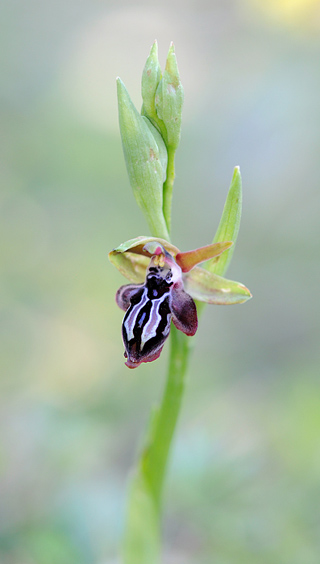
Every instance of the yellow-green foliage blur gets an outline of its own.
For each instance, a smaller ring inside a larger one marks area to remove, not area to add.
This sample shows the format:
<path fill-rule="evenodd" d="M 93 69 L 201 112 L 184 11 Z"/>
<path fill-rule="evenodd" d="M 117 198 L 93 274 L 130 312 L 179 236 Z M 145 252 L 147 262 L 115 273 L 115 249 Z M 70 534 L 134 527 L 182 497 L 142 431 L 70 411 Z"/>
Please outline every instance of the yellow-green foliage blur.
<path fill-rule="evenodd" d="M 184 405 L 172 455 L 166 491 L 163 564 L 318 564 L 320 559 L 320 447 L 319 289 L 320 19 L 319 1 L 164 1 L 160 3 L 98 0 L 4 1 L 1 8 L 0 243 L 1 338 L 0 369 L 0 564 L 118 564 L 128 479 L 153 404 L 160 398 L 165 378 L 167 351 L 154 363 L 130 372 L 124 365 L 120 312 L 113 298 L 118 287 L 126 281 L 108 262 L 106 253 L 121 242 L 148 232 L 143 216 L 136 205 L 127 178 L 118 129 L 115 78 L 120 75 L 139 109 L 141 72 L 154 39 L 158 39 L 160 63 L 163 67 L 170 41 L 174 40 L 185 97 L 181 143 L 177 155 L 173 211 L 173 241 L 182 251 L 208 244 L 214 236 L 235 165 L 241 165 L 244 206 L 239 238 L 228 276 L 247 285 L 255 296 L 246 306 L 207 307 L 195 340 Z"/>

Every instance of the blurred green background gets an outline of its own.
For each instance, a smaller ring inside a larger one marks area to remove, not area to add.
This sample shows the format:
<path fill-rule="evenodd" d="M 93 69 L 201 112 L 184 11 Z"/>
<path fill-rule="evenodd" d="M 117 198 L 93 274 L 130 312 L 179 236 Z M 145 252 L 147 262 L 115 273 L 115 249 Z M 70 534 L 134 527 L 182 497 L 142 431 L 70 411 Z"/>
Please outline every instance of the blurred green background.
<path fill-rule="evenodd" d="M 113 300 L 117 287 L 125 282 L 106 260 L 109 249 L 148 230 L 134 201 L 126 174 L 117 122 L 115 78 L 119 74 L 140 108 L 140 75 L 153 40 L 158 39 L 160 61 L 163 67 L 170 40 L 174 40 L 185 96 L 182 141 L 177 155 L 173 218 L 173 241 L 183 250 L 210 243 L 216 230 L 235 164 L 241 167 L 244 190 L 244 207 L 239 239 L 228 276 L 249 286 L 255 298 L 242 307 L 207 307 L 195 340 L 184 405 L 172 456 L 166 492 L 163 563 L 168 564 L 319 564 L 320 554 L 320 479 L 319 286 L 320 6 L 315 0 L 243 1 L 166 0 L 161 3 L 98 0 L 8 1 L 1 2 L 1 122 L 0 193 L 1 299 L 0 564 L 119 564 L 119 545 L 123 529 L 126 489 L 151 408 L 163 390 L 167 350 L 157 362 L 130 372 L 124 365 L 120 328 L 122 317 Z"/>

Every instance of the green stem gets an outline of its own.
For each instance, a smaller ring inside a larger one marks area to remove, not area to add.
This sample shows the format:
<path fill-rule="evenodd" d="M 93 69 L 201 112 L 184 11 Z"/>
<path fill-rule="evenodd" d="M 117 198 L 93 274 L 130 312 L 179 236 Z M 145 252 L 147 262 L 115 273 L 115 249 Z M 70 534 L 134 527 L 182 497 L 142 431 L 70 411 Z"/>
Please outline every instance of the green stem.
<path fill-rule="evenodd" d="M 152 434 L 152 443 L 145 449 L 142 459 L 142 467 L 153 498 L 159 514 L 161 509 L 161 499 L 169 452 L 179 413 L 184 389 L 185 377 L 187 371 L 189 354 L 189 339 L 183 333 L 172 326 L 171 333 L 171 342 L 168 375 L 166 386 L 161 404 L 157 414 Z"/>
<path fill-rule="evenodd" d="M 171 330 L 171 341 L 168 376 L 166 385 L 161 405 L 152 415 L 151 426 L 138 466 L 132 478 L 130 486 L 127 520 L 124 542 L 123 560 L 124 564 L 159 564 L 161 549 L 161 505 L 164 482 L 170 449 L 180 409 L 188 364 L 190 339 L 173 326 Z"/>
<path fill-rule="evenodd" d="M 175 155 L 175 151 L 168 147 L 168 156 L 167 173 L 167 177 L 165 182 L 163 186 L 163 213 L 166 220 L 168 230 L 169 234 L 171 230 L 171 217 L 172 195 L 173 187 L 175 176 L 175 169 L 174 165 Z"/>

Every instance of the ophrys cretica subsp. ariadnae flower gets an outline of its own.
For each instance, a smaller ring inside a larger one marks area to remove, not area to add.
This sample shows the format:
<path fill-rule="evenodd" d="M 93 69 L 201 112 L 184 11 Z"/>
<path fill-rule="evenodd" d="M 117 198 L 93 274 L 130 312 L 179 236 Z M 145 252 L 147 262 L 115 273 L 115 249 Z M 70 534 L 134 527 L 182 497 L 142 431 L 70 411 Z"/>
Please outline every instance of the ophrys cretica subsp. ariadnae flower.
<path fill-rule="evenodd" d="M 137 368 L 141 363 L 154 361 L 158 358 L 169 335 L 172 321 L 176 327 L 188 336 L 193 336 L 196 332 L 198 325 L 197 312 L 195 300 L 216 304 L 229 304 L 242 303 L 251 297 L 249 290 L 241 284 L 220 277 L 197 265 L 219 255 L 231 247 L 232 242 L 215 243 L 192 251 L 182 252 L 167 241 L 151 237 L 138 237 L 121 245 L 109 254 L 110 261 L 133 283 L 120 287 L 116 295 L 116 301 L 119 307 L 126 312 L 122 324 L 122 335 L 125 348 L 126 365 L 130 368 Z"/>

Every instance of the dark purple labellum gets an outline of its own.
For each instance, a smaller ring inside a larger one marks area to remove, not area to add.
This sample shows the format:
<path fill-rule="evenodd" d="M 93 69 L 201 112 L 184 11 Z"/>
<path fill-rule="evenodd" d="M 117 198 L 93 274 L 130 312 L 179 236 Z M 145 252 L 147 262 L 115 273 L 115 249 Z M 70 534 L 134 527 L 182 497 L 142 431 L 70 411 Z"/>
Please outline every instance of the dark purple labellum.
<path fill-rule="evenodd" d="M 117 291 L 116 300 L 119 306 L 126 311 L 122 326 L 122 333 L 125 349 L 126 365 L 130 368 L 135 368 L 143 362 L 150 362 L 158 358 L 170 332 L 171 318 L 177 328 L 189 335 L 194 335 L 197 328 L 197 318 L 196 307 L 193 300 L 183 289 L 181 270 L 170 255 L 164 255 L 152 257 L 147 273 L 145 284 L 141 285 L 129 285 L 123 286 Z"/>

